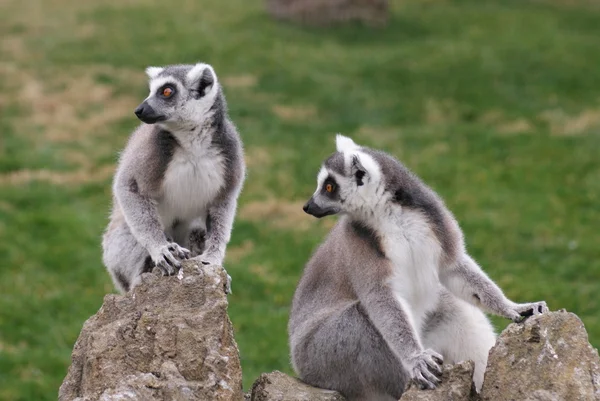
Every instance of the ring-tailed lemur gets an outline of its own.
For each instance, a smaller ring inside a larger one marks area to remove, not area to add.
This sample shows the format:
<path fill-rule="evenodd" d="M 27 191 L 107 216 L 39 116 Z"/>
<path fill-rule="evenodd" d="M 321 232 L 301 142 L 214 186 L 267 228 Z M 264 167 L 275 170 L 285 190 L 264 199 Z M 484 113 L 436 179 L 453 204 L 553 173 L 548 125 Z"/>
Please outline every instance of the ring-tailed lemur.
<path fill-rule="evenodd" d="M 232 228 L 237 202 L 245 177 L 245 169 L 242 142 L 235 127 L 228 117 L 226 102 L 214 70 L 209 64 L 199 63 L 195 65 L 175 65 L 164 67 L 150 67 L 145 70 L 149 78 L 150 94 L 135 110 L 135 114 L 143 123 L 134 131 L 121 155 L 113 183 L 113 207 L 110 221 L 103 237 L 103 260 L 117 288 L 122 292 L 126 292 L 139 283 L 141 274 L 157 266 L 166 274 L 174 274 L 180 266 L 180 260 L 198 256 L 204 264 L 222 264 Z"/>
<path fill-rule="evenodd" d="M 308 262 L 294 296 L 288 329 L 293 367 L 300 377 L 309 384 L 339 391 L 350 400 L 398 400 L 411 378 L 424 388 L 434 388 L 440 381 L 442 361 L 453 363 L 469 359 L 475 362 L 474 382 L 478 392 L 482 385 L 489 349 L 495 344 L 495 332 L 481 309 L 517 321 L 526 315 L 543 313 L 548 310 L 545 302 L 517 304 L 506 298 L 500 288 L 487 276 L 467 253 L 459 225 L 438 195 L 389 154 L 356 145 L 350 138 L 338 135 L 336 152 L 325 161 L 318 175 L 317 190 L 304 207 L 305 212 L 317 217 L 341 213 L 339 221 Z"/>

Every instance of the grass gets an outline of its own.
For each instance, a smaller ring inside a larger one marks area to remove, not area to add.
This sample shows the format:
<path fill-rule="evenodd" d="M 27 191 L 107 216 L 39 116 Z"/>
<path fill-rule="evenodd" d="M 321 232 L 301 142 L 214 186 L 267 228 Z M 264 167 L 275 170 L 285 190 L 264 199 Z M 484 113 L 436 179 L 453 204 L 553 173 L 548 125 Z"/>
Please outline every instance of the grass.
<path fill-rule="evenodd" d="M 245 141 L 249 172 L 225 266 L 233 277 L 230 311 L 242 357 L 245 389 L 262 372 L 277 369 L 290 372 L 286 328 L 289 304 L 304 264 L 335 219 L 317 221 L 303 214 L 300 207 L 313 191 L 320 162 L 333 151 L 334 132 L 343 132 L 361 143 L 393 152 L 442 195 L 462 225 L 470 252 L 514 301 L 546 300 L 552 309 L 566 308 L 582 317 L 594 346 L 600 346 L 600 248 L 598 244 L 600 177 L 600 8 L 589 1 L 411 0 L 393 2 L 389 27 L 375 30 L 353 25 L 331 29 L 311 29 L 269 20 L 261 0 L 203 1 L 109 0 L 102 2 L 66 0 L 4 0 L 0 21 L 0 375 L 0 400 L 53 400 L 70 362 L 70 353 L 83 322 L 100 308 L 104 294 L 114 291 L 100 259 L 100 236 L 107 221 L 111 177 L 116 157 L 136 123 L 132 110 L 147 93 L 143 67 L 201 60 L 212 63 L 224 84 L 232 116 Z M 507 323 L 495 318 L 499 331 Z"/>

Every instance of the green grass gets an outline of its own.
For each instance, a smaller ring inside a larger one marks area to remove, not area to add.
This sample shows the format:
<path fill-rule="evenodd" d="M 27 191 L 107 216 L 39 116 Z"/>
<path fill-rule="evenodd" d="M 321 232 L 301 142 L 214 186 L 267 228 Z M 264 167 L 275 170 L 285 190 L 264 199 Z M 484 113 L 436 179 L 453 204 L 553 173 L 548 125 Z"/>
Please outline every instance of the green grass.
<path fill-rule="evenodd" d="M 546 300 L 551 309 L 566 308 L 582 317 L 594 346 L 600 346 L 600 249 L 597 236 L 600 217 L 600 8 L 591 2 L 470 0 L 449 1 L 395 1 L 389 27 L 374 30 L 355 25 L 330 29 L 312 29 L 269 20 L 260 0 L 169 2 L 150 0 L 79 2 L 72 0 L 7 1 L 0 17 L 0 377 L 0 400 L 52 400 L 70 364 L 70 351 L 85 320 L 99 309 L 104 295 L 113 290 L 100 258 L 100 237 L 107 220 L 110 195 L 110 170 L 136 121 L 131 111 L 147 92 L 143 67 L 201 60 L 212 63 L 224 83 L 232 117 L 244 138 L 250 168 L 225 266 L 233 277 L 230 311 L 242 357 L 245 389 L 262 372 L 277 369 L 290 372 L 286 328 L 289 304 L 302 267 L 331 224 L 304 216 L 299 206 L 313 193 L 319 163 L 333 151 L 334 132 L 344 132 L 360 143 L 393 152 L 443 196 L 463 227 L 470 252 L 514 301 Z M 499 330 L 507 323 L 495 318 Z"/>

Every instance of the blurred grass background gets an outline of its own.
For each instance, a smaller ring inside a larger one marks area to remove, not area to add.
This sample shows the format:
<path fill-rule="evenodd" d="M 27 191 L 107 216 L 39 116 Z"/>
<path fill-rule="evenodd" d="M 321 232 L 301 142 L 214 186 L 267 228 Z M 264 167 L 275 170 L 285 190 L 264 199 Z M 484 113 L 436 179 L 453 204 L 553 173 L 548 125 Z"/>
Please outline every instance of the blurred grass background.
<path fill-rule="evenodd" d="M 582 317 L 594 346 L 600 345 L 600 249 L 598 240 L 600 181 L 600 3 L 582 0 L 392 0 L 392 17 L 387 28 L 371 29 L 355 25 L 329 29 L 305 28 L 268 19 L 262 0 L 195 1 L 121 0 L 89 1 L 63 0 L 0 0 L 0 400 L 52 400 L 70 364 L 70 352 L 84 321 L 100 307 L 104 295 L 114 290 L 101 262 L 100 237 L 108 218 L 111 178 L 118 152 L 138 122 L 131 111 L 147 94 L 145 66 L 202 61 L 213 64 L 225 88 L 231 114 L 244 139 L 249 173 L 225 264 L 234 281 L 229 310 L 242 356 L 245 388 L 262 372 L 277 369 L 290 372 L 286 328 L 289 304 L 302 267 L 335 219 L 313 220 L 300 209 L 314 189 L 319 163 L 334 150 L 334 133 L 343 132 L 363 144 L 385 149 L 401 159 L 444 197 L 464 229 L 470 252 L 514 301 L 547 300 L 551 309 L 567 308 Z M 495 318 L 499 331 L 507 323 Z"/>

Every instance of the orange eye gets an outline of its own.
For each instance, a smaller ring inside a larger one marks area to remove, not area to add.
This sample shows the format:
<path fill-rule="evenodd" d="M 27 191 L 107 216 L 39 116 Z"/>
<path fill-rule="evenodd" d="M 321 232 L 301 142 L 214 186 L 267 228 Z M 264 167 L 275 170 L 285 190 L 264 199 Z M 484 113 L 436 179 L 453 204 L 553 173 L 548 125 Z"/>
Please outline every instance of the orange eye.
<path fill-rule="evenodd" d="M 163 90 L 162 95 L 167 98 L 172 96 L 173 92 L 174 93 L 173 89 L 169 87 L 165 87 Z"/>
<path fill-rule="evenodd" d="M 333 191 L 333 187 L 332 184 L 327 184 L 325 188 L 328 193 L 331 193 Z"/>

